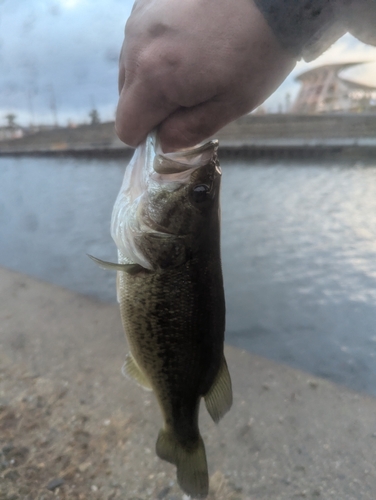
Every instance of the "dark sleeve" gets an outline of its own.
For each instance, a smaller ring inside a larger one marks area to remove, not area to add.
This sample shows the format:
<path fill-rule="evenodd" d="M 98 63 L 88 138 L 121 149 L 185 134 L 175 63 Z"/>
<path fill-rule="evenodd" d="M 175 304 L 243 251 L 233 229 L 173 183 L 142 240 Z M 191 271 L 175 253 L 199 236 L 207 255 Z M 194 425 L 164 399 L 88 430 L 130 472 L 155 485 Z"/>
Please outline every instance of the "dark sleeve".
<path fill-rule="evenodd" d="M 376 0 L 353 0 L 350 4 L 346 12 L 348 23 L 348 31 L 362 42 L 376 46 Z"/>
<path fill-rule="evenodd" d="M 376 0 L 255 0 L 256 4 L 263 14 L 277 37 L 285 48 L 298 58 L 303 57 L 307 62 L 317 57 L 328 48 L 339 38 L 348 31 L 358 38 L 367 43 L 376 43 Z"/>

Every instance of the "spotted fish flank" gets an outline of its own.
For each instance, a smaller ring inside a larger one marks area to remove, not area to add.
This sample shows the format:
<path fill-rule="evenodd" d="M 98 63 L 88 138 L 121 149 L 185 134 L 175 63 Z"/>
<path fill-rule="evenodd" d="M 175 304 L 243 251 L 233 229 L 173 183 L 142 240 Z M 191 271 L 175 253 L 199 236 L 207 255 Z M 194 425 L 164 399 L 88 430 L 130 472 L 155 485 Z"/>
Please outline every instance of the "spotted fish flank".
<path fill-rule="evenodd" d="M 217 157 L 217 141 L 189 150 L 165 154 L 159 150 L 155 134 L 151 134 L 142 145 L 138 147 L 126 171 L 123 183 L 113 210 L 111 232 L 118 249 L 118 265 L 96 260 L 99 265 L 117 270 L 117 292 L 123 324 L 130 350 L 123 368 L 125 373 L 143 387 L 154 390 L 165 422 L 156 442 L 156 452 L 159 457 L 176 465 L 178 482 L 184 492 L 194 497 L 205 497 L 208 493 L 208 474 L 205 450 L 198 426 L 199 405 L 202 396 L 215 423 L 230 409 L 232 402 L 231 382 L 223 352 L 225 321 L 225 307 L 220 254 L 220 191 L 221 173 Z"/>

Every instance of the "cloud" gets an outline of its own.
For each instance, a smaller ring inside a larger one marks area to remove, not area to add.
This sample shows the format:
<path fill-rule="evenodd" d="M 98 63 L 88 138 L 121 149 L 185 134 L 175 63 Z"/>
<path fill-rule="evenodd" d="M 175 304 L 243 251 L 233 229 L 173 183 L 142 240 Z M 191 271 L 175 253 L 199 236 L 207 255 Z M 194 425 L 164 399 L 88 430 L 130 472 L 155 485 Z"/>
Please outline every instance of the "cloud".
<path fill-rule="evenodd" d="M 51 123 L 54 119 L 53 107 L 55 103 L 59 122 L 65 125 L 69 117 L 76 121 L 88 120 L 88 114 L 93 104 L 97 107 L 102 119 L 113 120 L 117 99 L 117 62 L 123 36 L 124 25 L 132 7 L 133 0 L 0 0 L 0 122 L 5 123 L 4 116 L 10 112 L 15 113 L 20 123 L 40 122 Z M 270 99 L 265 104 L 271 111 L 285 105 L 287 93 L 292 101 L 300 88 L 295 79 L 298 74 L 320 64 L 358 60 L 376 61 L 376 48 L 365 45 L 347 34 L 315 61 L 309 64 L 301 62 Z M 376 63 L 348 70 L 344 76 L 376 86 Z"/>
<path fill-rule="evenodd" d="M 111 109 L 111 116 L 106 118 L 113 118 L 117 92 L 117 61 L 123 37 L 124 25 L 132 7 L 132 0 L 110 0 L 106 2 L 95 0 L 31 0 L 27 3 L 7 0 L 1 4 L 0 75 L 0 118 L 9 111 L 14 112 L 24 121 L 52 119 L 51 108 L 51 101 L 55 100 L 60 118 L 87 116 L 93 101 L 99 109 Z"/>

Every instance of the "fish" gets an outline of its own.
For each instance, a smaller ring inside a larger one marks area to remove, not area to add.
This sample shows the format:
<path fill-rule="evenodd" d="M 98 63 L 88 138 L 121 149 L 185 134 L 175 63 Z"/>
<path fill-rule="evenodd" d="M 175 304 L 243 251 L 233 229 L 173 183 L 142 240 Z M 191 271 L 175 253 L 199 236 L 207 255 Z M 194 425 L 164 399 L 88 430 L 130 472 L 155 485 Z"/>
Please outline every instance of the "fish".
<path fill-rule="evenodd" d="M 199 430 L 198 421 L 200 402 L 202 398 L 213 421 L 217 423 L 229 410 L 232 404 L 231 380 L 224 354 L 225 303 L 220 250 L 220 197 L 221 171 L 217 155 L 218 141 L 210 141 L 203 145 L 171 153 L 162 153 L 155 131 L 137 148 L 126 170 L 123 183 L 113 209 L 110 231 L 118 250 L 118 263 L 111 263 L 89 256 L 103 268 L 117 270 L 117 296 L 129 350 L 123 369 L 126 375 L 143 387 L 154 392 L 163 417 L 163 424 L 156 442 L 156 454 L 162 459 L 177 466 L 177 483 L 185 493 L 195 498 L 205 498 L 208 494 L 209 480 L 205 446 Z"/>

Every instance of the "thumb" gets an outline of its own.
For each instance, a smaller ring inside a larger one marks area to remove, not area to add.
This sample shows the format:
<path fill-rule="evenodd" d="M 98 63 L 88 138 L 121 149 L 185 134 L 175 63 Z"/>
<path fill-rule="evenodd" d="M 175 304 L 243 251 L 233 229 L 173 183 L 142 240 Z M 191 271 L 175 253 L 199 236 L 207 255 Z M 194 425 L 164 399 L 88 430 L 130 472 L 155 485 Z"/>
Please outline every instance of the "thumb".
<path fill-rule="evenodd" d="M 237 106 L 232 103 L 217 99 L 213 99 L 188 108 L 181 107 L 168 116 L 159 126 L 159 139 L 164 152 L 170 152 L 179 149 L 188 148 L 194 146 L 210 137 L 227 124 L 251 110 L 246 108 Z"/>

